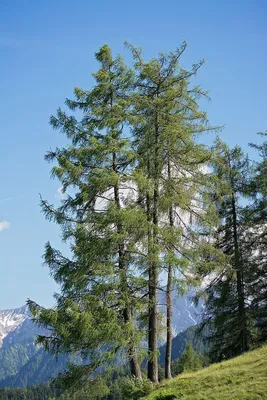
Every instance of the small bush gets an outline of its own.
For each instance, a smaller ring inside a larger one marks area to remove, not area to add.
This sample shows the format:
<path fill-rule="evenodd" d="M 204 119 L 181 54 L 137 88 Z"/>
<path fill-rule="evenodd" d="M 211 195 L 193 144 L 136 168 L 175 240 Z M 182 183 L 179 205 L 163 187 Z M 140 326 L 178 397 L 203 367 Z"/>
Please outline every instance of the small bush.
<path fill-rule="evenodd" d="M 133 378 L 123 377 L 116 380 L 116 381 L 111 388 L 111 394 L 110 392 L 111 398 L 118 400 L 137 400 L 151 393 L 153 389 L 152 383 L 146 379 L 142 381 L 137 380 Z"/>

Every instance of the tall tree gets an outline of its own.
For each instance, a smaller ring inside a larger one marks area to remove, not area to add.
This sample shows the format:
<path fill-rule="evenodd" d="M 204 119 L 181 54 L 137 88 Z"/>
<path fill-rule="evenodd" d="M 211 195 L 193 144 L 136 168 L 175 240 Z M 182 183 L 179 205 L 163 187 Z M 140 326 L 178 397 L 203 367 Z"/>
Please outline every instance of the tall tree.
<path fill-rule="evenodd" d="M 196 248 L 199 233 L 212 225 L 214 210 L 207 194 L 212 189 L 209 177 L 204 168 L 210 157 L 210 151 L 204 146 L 199 144 L 197 139 L 200 134 L 213 129 L 208 123 L 206 114 L 199 109 L 198 100 L 208 95 L 199 87 L 191 87 L 190 78 L 196 75 L 203 62 L 196 64 L 188 71 L 180 67 L 179 62 L 186 47 L 185 43 L 173 53 L 163 54 L 147 62 L 143 60 L 140 50 L 130 46 L 135 60 L 135 68 L 137 72 L 136 89 L 133 99 L 134 103 L 133 109 L 137 122 L 133 131 L 139 162 L 135 175 L 144 200 L 143 204 L 147 214 L 148 227 L 147 240 L 147 259 L 149 299 L 148 316 L 148 378 L 154 382 L 158 382 L 158 356 L 157 352 L 158 336 L 158 301 L 159 275 L 166 267 L 168 276 L 166 297 L 167 307 L 167 346 L 165 366 L 165 377 L 171 378 L 172 304 L 171 292 L 173 288 L 174 276 L 173 271 L 174 267 L 182 272 L 187 271 L 189 276 L 189 266 L 193 261 L 188 248 Z"/>
<path fill-rule="evenodd" d="M 120 349 L 125 349 L 132 375 L 142 380 L 137 351 L 137 347 L 140 337 L 135 322 L 134 313 L 140 302 L 137 293 L 142 285 L 142 278 L 136 275 L 134 268 L 134 255 L 139 252 L 135 244 L 145 222 L 142 211 L 139 206 L 128 205 L 126 200 L 134 157 L 129 136 L 125 127 L 129 121 L 129 91 L 135 79 L 131 69 L 127 68 L 120 57 L 113 60 L 109 46 L 104 45 L 95 56 L 101 65 L 95 76 L 96 86 L 88 92 L 76 87 L 75 92 L 76 100 L 66 100 L 67 106 L 74 111 L 79 110 L 82 115 L 80 121 L 59 109 L 56 116 L 51 118 L 52 127 L 61 131 L 72 141 L 69 147 L 49 152 L 45 159 L 58 162 L 51 172 L 61 181 L 63 193 L 68 193 L 58 209 L 42 200 L 42 207 L 47 217 L 54 220 L 62 227 L 63 239 L 70 243 L 73 257 L 67 258 L 47 244 L 45 255 L 45 261 L 55 279 L 61 286 L 61 294 L 56 298 L 57 304 L 55 309 L 45 309 L 31 301 L 27 302 L 37 322 L 50 329 L 51 335 L 39 337 L 39 341 L 50 350 L 68 352 L 79 351 L 87 356 L 88 366 L 83 368 L 77 368 L 78 373 L 93 371 L 116 357 Z"/>
<path fill-rule="evenodd" d="M 216 201 L 219 217 L 219 223 L 216 233 L 216 244 L 226 255 L 228 261 L 208 287 L 207 292 L 208 296 L 207 303 L 206 317 L 213 321 L 214 330 L 211 337 L 211 353 L 213 358 L 218 360 L 238 355 L 248 350 L 251 341 L 249 299 L 249 268 L 246 253 L 245 240 L 247 229 L 244 218 L 244 198 L 251 171 L 249 160 L 237 146 L 231 150 L 218 139 L 214 150 L 215 164 L 214 171 L 218 180 L 218 188 Z"/>
<path fill-rule="evenodd" d="M 247 256 L 250 266 L 251 307 L 255 323 L 256 333 L 255 340 L 259 343 L 265 342 L 267 338 L 267 249 L 267 141 L 265 140 L 260 144 L 250 144 L 258 153 L 260 158 L 255 166 L 255 173 L 252 177 L 248 190 L 249 195 L 252 196 L 253 202 L 246 207 L 246 221 L 249 233 L 246 237 L 246 247 L 250 250 Z M 267 135 L 267 132 L 258 134 L 264 139 Z"/>
<path fill-rule="evenodd" d="M 175 270 L 183 275 L 183 285 L 185 280 L 192 281 L 195 270 L 209 268 L 215 261 L 212 255 L 207 265 L 206 256 L 212 254 L 214 248 L 202 238 L 207 236 L 213 227 L 215 214 L 214 205 L 210 200 L 214 185 L 205 165 L 210 160 L 210 151 L 206 146 L 199 144 L 199 135 L 213 128 L 209 125 L 206 114 L 199 109 L 198 100 L 206 95 L 202 88 L 190 86 L 190 78 L 196 74 L 202 63 L 195 64 L 189 72 L 179 67 L 179 60 L 185 49 L 185 43 L 180 49 L 168 54 L 160 54 L 158 58 L 145 62 L 139 50 L 130 45 L 134 59 L 134 72 L 125 66 L 121 58 L 112 59 L 110 48 L 104 45 L 95 56 L 102 66 L 95 75 L 96 85 L 90 92 L 75 88 L 76 100 L 67 100 L 66 105 L 74 112 L 78 110 L 79 120 L 59 109 L 56 117 L 50 118 L 53 127 L 62 131 L 71 141 L 71 146 L 49 152 L 46 158 L 58 163 L 51 171 L 60 181 L 66 197 L 58 209 L 42 200 L 42 206 L 47 217 L 54 220 L 62 227 L 63 239 L 70 244 L 72 257 L 65 257 L 48 243 L 46 247 L 45 260 L 54 278 L 61 286 L 61 294 L 56 297 L 56 308 L 44 309 L 32 301 L 28 302 L 37 322 L 50 329 L 50 336 L 38 338 L 47 348 L 56 352 L 80 352 L 87 357 L 87 365 L 83 367 L 71 367 L 69 377 L 83 377 L 114 360 L 120 351 L 126 352 L 132 375 L 141 380 L 138 346 L 143 334 L 141 327 L 142 312 L 147 304 L 148 364 L 148 378 L 154 382 L 158 382 L 158 301 L 159 277 L 162 272 L 167 271 L 167 347 L 165 375 L 170 378 L 172 309 L 171 293 L 175 279 Z"/>

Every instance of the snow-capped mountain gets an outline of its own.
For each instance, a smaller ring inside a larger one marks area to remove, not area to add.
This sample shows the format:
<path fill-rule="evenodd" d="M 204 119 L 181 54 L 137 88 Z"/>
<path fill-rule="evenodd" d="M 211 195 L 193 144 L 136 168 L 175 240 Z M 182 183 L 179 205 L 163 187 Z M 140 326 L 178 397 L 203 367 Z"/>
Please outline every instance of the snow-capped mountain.
<path fill-rule="evenodd" d="M 82 359 L 77 356 L 60 355 L 58 360 L 54 355 L 47 353 L 41 348 L 35 345 L 35 339 L 37 334 L 45 334 L 45 331 L 32 322 L 26 306 L 17 309 L 0 311 L 0 387 L 22 387 L 47 381 L 65 369 L 68 362 L 82 363 Z M 179 332 L 183 331 L 187 328 L 198 323 L 199 311 L 194 305 L 191 298 L 192 294 L 184 297 L 180 296 L 173 296 L 173 336 L 180 337 Z M 166 312 L 165 301 L 165 296 L 162 292 L 159 298 L 159 307 L 163 314 Z M 174 358 L 183 347 L 179 345 L 173 353 Z M 160 343 L 164 344 L 164 333 Z M 183 345 L 188 343 L 183 339 Z"/>
<path fill-rule="evenodd" d="M 178 295 L 173 292 L 172 299 L 173 304 L 172 309 L 172 332 L 174 337 L 185 330 L 189 327 L 199 324 L 201 319 L 201 314 L 203 310 L 203 304 L 200 302 L 198 306 L 195 305 L 193 299 L 194 293 L 190 292 L 185 296 Z M 164 293 L 160 292 L 159 295 L 159 309 L 163 316 L 162 322 L 165 324 L 166 322 L 166 298 Z M 162 330 L 160 338 L 160 343 L 163 344 L 166 340 L 166 332 Z"/>
<path fill-rule="evenodd" d="M 16 309 L 0 310 L 0 349 L 3 344 L 3 339 L 7 336 L 6 343 L 11 342 L 15 336 L 25 335 L 28 328 L 28 335 L 36 335 L 36 329 L 34 329 L 34 324 L 30 322 L 30 315 L 26 305 Z M 202 306 L 196 307 L 192 300 L 192 293 L 185 296 L 173 296 L 173 331 L 175 335 L 184 330 L 188 327 L 199 323 L 199 318 Z M 165 302 L 164 295 L 160 294 L 160 308 L 164 314 L 165 309 L 164 304 Z"/>
<path fill-rule="evenodd" d="M 196 325 L 200 322 L 202 309 L 203 309 L 203 305 L 201 302 L 197 307 L 194 303 L 192 298 L 194 293 L 191 293 L 186 296 L 175 296 L 174 294 L 173 301 L 173 331 L 175 335 L 183 331 L 190 326 Z"/>
<path fill-rule="evenodd" d="M 24 306 L 16 309 L 0 310 L 0 347 L 1 347 L 3 343 L 3 339 L 10 333 L 12 332 L 24 322 L 29 316 L 26 305 Z"/>
<path fill-rule="evenodd" d="M 0 348 L 2 347 L 4 338 L 5 340 L 5 345 L 11 344 L 15 340 L 19 339 L 21 342 L 22 336 L 33 337 L 37 334 L 37 328 L 30 320 L 30 315 L 26 305 L 16 309 L 0 310 Z M 186 296 L 173 296 L 173 335 L 177 334 L 190 326 L 195 325 L 199 322 L 199 315 L 202 307 L 195 307 L 195 306 L 191 298 L 193 294 L 189 294 Z M 165 310 L 164 305 L 165 301 L 164 297 L 161 293 L 160 298 L 160 308 L 164 314 Z"/>

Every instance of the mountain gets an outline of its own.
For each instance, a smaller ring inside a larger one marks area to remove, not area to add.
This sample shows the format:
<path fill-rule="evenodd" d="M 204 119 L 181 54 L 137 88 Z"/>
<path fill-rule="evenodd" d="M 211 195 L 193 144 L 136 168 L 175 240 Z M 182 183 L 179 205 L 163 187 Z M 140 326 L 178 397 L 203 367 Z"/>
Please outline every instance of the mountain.
<path fill-rule="evenodd" d="M 56 358 L 55 356 L 46 352 L 41 348 L 35 345 L 35 335 L 46 332 L 38 327 L 31 321 L 29 313 L 26 306 L 17 309 L 0 311 L 0 387 L 24 387 L 45 382 L 54 377 L 65 369 L 68 362 L 77 363 L 82 363 L 81 357 L 75 356 L 61 355 Z M 184 297 L 174 297 L 173 316 L 173 329 L 174 335 L 197 323 L 199 311 L 194 305 L 191 299 L 191 294 Z M 163 314 L 165 309 L 164 305 L 165 301 L 164 296 L 161 295 L 160 299 L 161 307 Z"/>
<path fill-rule="evenodd" d="M 0 387 L 24 387 L 46 382 L 57 375 L 65 369 L 68 362 L 77 363 L 82 363 L 81 358 L 77 356 L 59 355 L 58 357 L 46 352 L 41 348 L 35 345 L 35 338 L 37 334 L 43 334 L 46 332 L 38 327 L 31 321 L 27 311 L 25 311 L 26 318 L 18 325 L 13 324 L 13 329 L 6 335 L 2 341 L 2 346 L 0 349 Z M 15 318 L 16 310 L 13 310 L 13 318 Z"/>
<path fill-rule="evenodd" d="M 78 356 L 60 355 L 57 357 L 44 351 L 42 348 L 36 349 L 35 347 L 35 351 L 29 358 L 19 369 L 17 373 L 13 375 L 11 375 L 0 381 L 0 387 L 25 387 L 47 382 L 52 378 L 57 376 L 58 374 L 66 369 L 67 363 L 80 364 L 82 363 L 82 359 Z"/>
<path fill-rule="evenodd" d="M 199 332 L 199 326 L 194 325 L 189 327 L 185 330 L 181 332 L 173 338 L 172 343 L 172 360 L 180 358 L 188 343 L 192 343 L 193 347 L 196 352 L 204 354 L 208 351 L 208 342 L 207 338 L 211 328 L 206 327 Z M 159 361 L 160 364 L 163 365 L 165 360 L 166 344 L 160 347 L 159 352 L 160 352 Z"/>
<path fill-rule="evenodd" d="M 11 309 L 0 311 L 0 347 L 1 347 L 3 343 L 3 339 L 11 332 L 15 330 L 18 327 L 29 317 L 26 306 L 16 309 Z"/>
<path fill-rule="evenodd" d="M 177 335 L 178 333 L 183 331 L 187 328 L 194 325 L 198 324 L 200 321 L 200 317 L 203 307 L 203 302 L 196 306 L 193 301 L 193 297 L 194 293 L 190 292 L 185 296 L 181 296 L 173 295 L 173 333 Z"/>

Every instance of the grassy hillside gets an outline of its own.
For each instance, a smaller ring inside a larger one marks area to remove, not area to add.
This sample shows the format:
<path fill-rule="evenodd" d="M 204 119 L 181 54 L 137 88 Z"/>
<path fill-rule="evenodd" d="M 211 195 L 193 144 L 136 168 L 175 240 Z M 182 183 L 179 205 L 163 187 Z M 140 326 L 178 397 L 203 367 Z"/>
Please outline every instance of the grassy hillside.
<path fill-rule="evenodd" d="M 219 364 L 215 364 L 207 368 L 194 373 L 184 373 L 173 379 L 162 384 L 143 400 L 169 400 L 173 399 L 192 400 L 250 400 L 267 399 L 267 346 L 249 353 L 231 360 L 226 361 Z"/>

